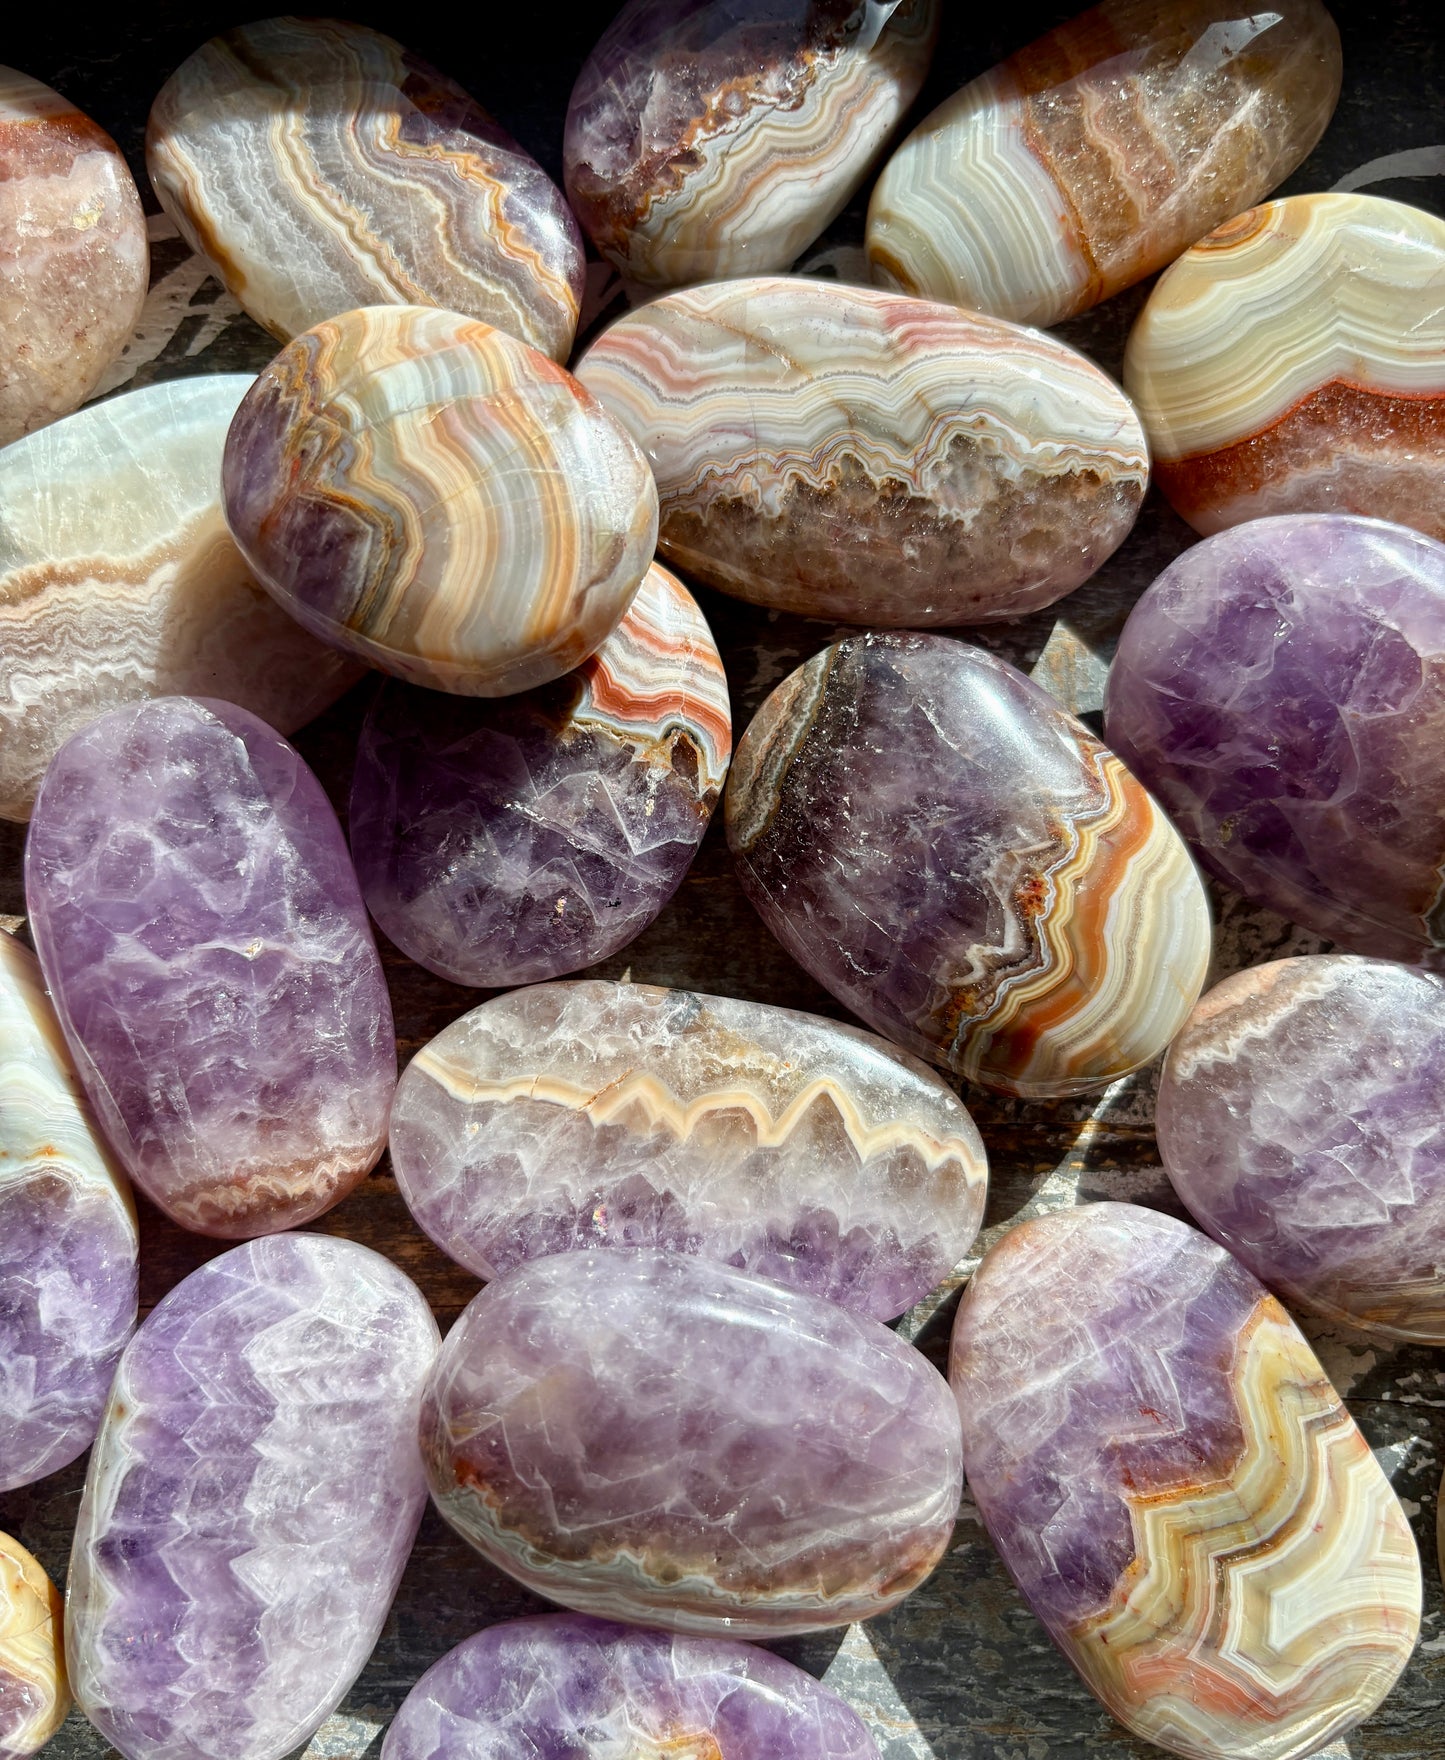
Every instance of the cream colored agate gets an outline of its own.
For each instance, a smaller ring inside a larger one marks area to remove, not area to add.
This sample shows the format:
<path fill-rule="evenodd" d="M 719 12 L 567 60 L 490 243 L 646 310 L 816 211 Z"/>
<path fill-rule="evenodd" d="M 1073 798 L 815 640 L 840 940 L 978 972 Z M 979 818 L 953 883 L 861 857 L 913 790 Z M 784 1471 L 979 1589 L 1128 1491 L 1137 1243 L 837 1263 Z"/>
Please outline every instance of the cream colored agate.
<path fill-rule="evenodd" d="M 66 1675 L 63 1640 L 63 1602 L 40 1564 L 12 1537 L 0 1532 L 0 1755 L 15 1760 L 34 1754 L 45 1745 L 63 1723 L 71 1703 Z"/>

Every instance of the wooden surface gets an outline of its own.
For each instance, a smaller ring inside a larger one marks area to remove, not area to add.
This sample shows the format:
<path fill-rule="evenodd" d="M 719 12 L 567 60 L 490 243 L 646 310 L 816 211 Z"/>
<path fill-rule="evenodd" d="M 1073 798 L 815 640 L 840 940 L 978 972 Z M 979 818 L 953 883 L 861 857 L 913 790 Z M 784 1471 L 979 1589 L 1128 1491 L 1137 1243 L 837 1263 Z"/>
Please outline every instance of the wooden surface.
<path fill-rule="evenodd" d="M 1157 1754 L 1115 1725 L 1057 1655 L 1007 1579 L 966 1497 L 954 1546 L 936 1576 L 894 1612 L 867 1625 L 779 1647 L 850 1697 L 872 1724 L 887 1760 L 1070 1760 L 1073 1756 Z M 1328 1751 L 1339 1757 L 1445 1757 L 1445 1621 L 1435 1543 L 1436 1496 L 1445 1446 L 1445 1354 L 1381 1345 L 1305 1322 L 1414 1520 L 1424 1563 L 1427 1605 L 1420 1649 L 1393 1696 L 1368 1724 Z M 1363 187 L 1445 213 L 1445 13 L 1440 0 L 1403 0 L 1402 5 L 1337 5 L 1345 43 L 1345 96 L 1325 141 L 1285 190 Z M 1033 1106 L 966 1095 L 987 1141 L 993 1177 L 984 1246 L 1022 1215 L 1087 1199 L 1125 1198 L 1178 1212 L 1159 1165 L 1152 1130 L 1152 1071 L 1083 1102 Z M 485 1565 L 429 1513 L 395 1607 L 371 1663 L 305 1753 L 354 1759 L 379 1752 L 382 1727 L 422 1670 L 478 1627 L 542 1605 Z M 557 177 L 563 112 L 576 67 L 613 9 L 602 3 L 537 26 L 530 8 L 504 8 L 471 33 L 452 24 L 452 7 L 365 7 L 349 15 L 392 32 L 471 88 Z M 740 895 L 715 826 L 678 895 L 645 936 L 594 972 L 747 997 L 847 1017 L 772 941 Z M 63 90 L 116 136 L 143 181 L 140 141 L 150 97 L 176 64 L 208 34 L 246 16 L 160 5 L 88 32 L 84 14 L 31 15 L 22 41 L 8 25 L 0 57 Z M 1097 713 L 1108 656 L 1131 602 L 1192 536 L 1152 494 L 1133 538 L 1093 582 L 1052 610 L 1015 626 L 965 634 L 1022 665 L 1086 717 Z M 260 368 L 275 348 L 155 217 L 153 295 L 139 336 L 110 388 L 190 373 Z M 420 1282 L 445 1329 L 479 1285 L 432 1246 L 410 1221 L 386 1163 L 318 1226 L 383 1250 Z M 834 627 L 766 613 L 700 592 L 727 664 L 738 731 L 774 684 L 836 634 Z M 1074 8 L 1025 3 L 995 12 L 945 0 L 948 17 L 935 71 L 917 113 Z M 85 1462 L 0 1501 L 0 1527 L 18 1536 L 61 1582 Z M 383 943 L 403 1060 L 483 995 L 434 978 Z M 1215 889 L 1220 934 L 1216 972 L 1325 945 Z M 371 686 L 365 683 L 296 740 L 344 817 L 355 735 Z M 142 1203 L 142 1300 L 145 1308 L 222 1244 L 182 1233 Z M 1116 374 L 1128 326 L 1146 290 L 1136 289 L 1060 331 Z M 940 1366 L 964 1265 L 949 1285 L 899 1324 Z M 855 273 L 864 204 L 859 201 L 803 263 L 814 273 Z M 0 825 L 0 913 L 23 916 L 20 828 Z M 98 1760 L 112 1751 L 75 1713 L 47 1752 L 55 1760 Z M 617 307 L 616 278 L 594 266 L 588 320 Z"/>

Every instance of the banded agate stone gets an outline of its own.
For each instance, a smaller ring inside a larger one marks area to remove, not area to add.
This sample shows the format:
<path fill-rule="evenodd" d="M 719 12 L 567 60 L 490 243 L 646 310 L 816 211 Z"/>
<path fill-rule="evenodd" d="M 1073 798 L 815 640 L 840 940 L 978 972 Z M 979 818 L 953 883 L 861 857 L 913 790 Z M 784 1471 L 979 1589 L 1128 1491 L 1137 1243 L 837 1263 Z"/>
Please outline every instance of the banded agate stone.
<path fill-rule="evenodd" d="M 1033 1611 L 1093 1692 L 1134 1734 L 1193 1760 L 1296 1760 L 1361 1722 L 1384 1697 L 1408 1661 L 1418 1629 L 1422 1578 L 1410 1526 L 1384 1474 L 1297 1327 L 1273 1297 L 1221 1247 L 1175 1219 L 1129 1204 L 1099 1203 L 1053 1213 L 1014 1227 L 987 1256 L 966 1291 L 953 1331 L 950 1376 L 963 1419 L 966 1475 L 982 1520 Z"/>
<path fill-rule="evenodd" d="M 924 119 L 890 160 L 872 193 L 866 243 L 875 281 L 1027 323 L 1052 325 L 1139 281 L 1284 180 L 1320 140 L 1340 94 L 1341 54 L 1338 30 L 1319 0 L 1281 0 L 1253 13 L 1238 0 L 1107 0 L 1042 36 L 956 93 Z"/>
<path fill-rule="evenodd" d="M 888 1320 L 914 1305 L 966 1255 L 982 1220 L 988 1178 L 983 1144 L 966 1109 L 936 1074 L 874 1036 L 789 1009 L 644 985 L 587 981 L 538 986 L 493 999 L 455 1021 L 416 1055 L 399 1083 L 391 1119 L 391 1163 L 411 1213 L 444 1251 L 486 1279 L 529 1259 L 582 1247 L 643 1246 L 700 1254 Z"/>
<path fill-rule="evenodd" d="M 877 1760 L 878 1751 L 865 1725 L 849 1705 L 803 1670 L 755 1645 L 644 1631 L 569 1613 L 514 1620 L 492 1626 L 449 1651 L 416 1684 L 396 1715 L 382 1745 L 381 1760 L 507 1760 L 516 1755 L 567 1756 L 569 1760 L 618 1760 L 618 1755 L 694 1755 L 712 1760 Z"/>
<path fill-rule="evenodd" d="M 1445 539 L 1445 220 L 1404 204 L 1359 194 L 1327 192 L 1271 202 L 1231 220 L 1184 254 L 1159 282 L 1134 325 L 1125 355 L 1125 381 L 1147 427 L 1160 485 L 1177 512 L 1204 534 L 1262 516 L 1302 512 L 1353 513 L 1391 519 Z"/>
<path fill-rule="evenodd" d="M 1160 799 L 1209 869 L 1244 895 L 1358 953 L 1445 967 L 1445 546 L 1398 525 L 1342 515 L 1296 515 L 1251 522 L 1207 538 L 1175 560 L 1138 601 L 1122 634 L 1106 692 L 1107 737 Z"/>
<path fill-rule="evenodd" d="M 450 312 L 411 306 L 381 306 L 346 313 L 299 336 L 265 370 L 236 413 L 225 450 L 222 477 L 225 514 L 239 546 L 262 582 L 292 615 L 323 639 L 413 683 L 469 695 L 510 695 L 549 681 L 581 664 L 616 627 L 652 562 L 657 526 L 657 494 L 645 460 L 629 435 L 575 379 L 536 350 L 495 328 Z"/>
<path fill-rule="evenodd" d="M 959 624 L 1011 618 L 1052 603 L 1079 585 L 1112 554 L 1131 528 L 1148 483 L 1149 454 L 1137 417 L 1118 387 L 1084 357 L 1051 337 L 941 304 L 821 281 L 780 277 L 727 282 L 668 295 L 619 320 L 585 353 L 577 375 L 643 446 L 658 483 L 662 553 L 707 584 L 759 604 L 815 616 L 889 625 Z"/>
<path fill-rule="evenodd" d="M 1202 884 L 1177 833 L 1120 760 L 1024 675 L 983 651 L 941 636 L 867 633 L 834 643 L 788 677 L 768 698 L 739 745 L 727 791 L 726 826 L 743 890 L 787 951 L 840 1000 L 884 1035 L 958 1075 L 997 1091 L 1035 1099 L 1089 1092 L 1151 1061 L 1179 1029 L 1202 988 L 1211 952 L 1211 924 Z"/>
<path fill-rule="evenodd" d="M 63 1629 L 64 1603 L 40 1564 L 12 1537 L 0 1532 L 0 1760 L 27 1760 L 47 1743 L 63 1723 L 71 1702 L 65 1672 Z"/>
<path fill-rule="evenodd" d="M 1165 1064 L 1156 1108 L 1159 1150 L 1174 1188 L 1199 1225 L 1289 1301 L 1382 1337 L 1445 1344 L 1445 982 L 1409 966 L 1339 955 L 1286 959 L 1236 973 L 1207 993 L 1174 1043 Z"/>
<path fill-rule="evenodd" d="M 339 19 L 278 17 L 249 24 L 210 39 L 177 69 L 154 100 L 146 138 L 147 169 L 159 200 L 193 250 L 206 257 L 247 312 L 282 341 L 357 306 L 391 304 L 438 305 L 493 324 L 560 361 L 570 353 L 584 282 L 583 242 L 563 196 L 538 165 L 461 87 L 386 35 Z"/>
<path fill-rule="evenodd" d="M 91 1463 L 76 1525 L 67 1604 L 67 1660 L 76 1701 L 98 1730 L 130 1760 L 280 1760 L 310 1736 L 359 1674 L 387 1618 L 426 1500 L 415 1435 L 420 1395 L 439 1340 L 436 1325 L 417 1287 L 383 1256 L 348 1240 L 286 1233 L 236 1247 L 193 1272 L 162 1299 L 127 1346 Z"/>
<path fill-rule="evenodd" d="M 95 1435 L 117 1359 L 137 1317 L 138 1233 L 129 1190 L 96 1128 L 33 955 L 10 935 L 0 934 L 0 1492 L 31 1483 L 66 1465 L 86 1449 Z"/>
<path fill-rule="evenodd" d="M 375 698 L 362 730 L 351 791 L 350 840 L 358 875 L 371 915 L 398 947 L 433 972 L 468 985 L 500 986 L 532 983 L 579 969 L 620 950 L 652 922 L 684 878 L 719 798 L 732 746 L 727 682 L 715 643 L 697 603 L 674 577 L 654 564 L 621 621 L 594 655 L 568 676 L 520 695 L 493 700 L 445 696 L 389 681 Z"/>
<path fill-rule="evenodd" d="M 938 1563 L 951 1536 L 960 1492 L 958 1420 L 945 1383 L 923 1356 L 877 1321 L 798 1290 L 684 1253 L 610 1250 L 559 1254 L 525 1263 L 479 1293 L 446 1338 L 423 1402 L 421 1438 L 433 1498 L 445 1519 L 487 1558 L 532 1589 L 575 1610 L 681 1632 L 766 1638 L 842 1624 L 883 1611 L 916 1587 Z"/>
<path fill-rule="evenodd" d="M 844 208 L 922 85 L 931 58 L 941 9 L 937 0 L 631 0 L 613 18 L 585 64 L 572 94 L 564 138 L 565 181 L 571 203 L 601 254 L 636 282 L 660 286 L 786 269 Z"/>
<path fill-rule="evenodd" d="M 145 220 L 135 182 L 114 140 L 56 91 L 13 69 L 0 66 L 0 446 L 74 410 L 92 392 L 128 340 L 140 317 L 147 287 L 149 258 Z"/>
<path fill-rule="evenodd" d="M 46 773 L 30 830 L 26 860 L 27 903 L 46 981 L 96 1115 L 134 1181 L 177 1223 L 205 1234 L 244 1238 L 305 1223 L 345 1197 L 383 1152 L 396 1066 L 390 1001 L 341 829 L 318 781 L 291 746 L 254 717 L 231 705 L 188 698 L 164 698 L 111 712 L 68 740 Z"/>
<path fill-rule="evenodd" d="M 67 737 L 108 710 L 145 697 L 192 693 L 234 701 L 286 734 L 309 721 L 360 675 L 361 668 L 309 634 L 260 587 L 228 534 L 220 506 L 219 472 L 229 422 L 253 380 L 247 375 L 214 375 L 151 385 L 91 407 L 0 452 L 0 817 L 27 820 L 45 767 Z"/>

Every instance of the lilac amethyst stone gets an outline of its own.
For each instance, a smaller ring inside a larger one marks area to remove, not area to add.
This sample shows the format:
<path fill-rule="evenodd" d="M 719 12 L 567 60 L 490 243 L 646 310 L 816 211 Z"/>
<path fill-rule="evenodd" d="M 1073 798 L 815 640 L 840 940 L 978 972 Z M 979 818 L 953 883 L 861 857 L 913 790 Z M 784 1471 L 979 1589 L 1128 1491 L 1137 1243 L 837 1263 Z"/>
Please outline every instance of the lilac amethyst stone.
<path fill-rule="evenodd" d="M 924 1357 L 879 1322 L 800 1291 L 690 1255 L 620 1249 L 560 1254 L 526 1263 L 481 1291 L 448 1336 L 425 1395 L 420 1436 L 433 1497 L 446 1520 L 485 1556 L 531 1588 L 576 1610 L 695 1634 L 766 1638 L 842 1624 L 883 1611 L 918 1586 L 937 1564 L 952 1534 L 960 1488 L 958 1419 L 944 1383 Z"/>
<path fill-rule="evenodd" d="M 1362 954 L 1445 967 L 1445 545 L 1404 527 L 1348 515 L 1304 514 L 1255 520 L 1206 538 L 1172 563 L 1137 603 L 1124 630 L 1110 676 L 1106 709 L 1108 739 L 1156 794 L 1215 875 L 1246 896 Z"/>
<path fill-rule="evenodd" d="M 1171 1048 L 1160 1085 L 1156 1123 L 1160 1152 L 1175 1189 L 1198 1223 L 1283 1296 L 1316 1312 L 1389 1338 L 1445 1346 L 1445 981 L 1417 969 L 1343 954 L 1277 961 L 1231 975 L 1204 997 Z"/>
<path fill-rule="evenodd" d="M 513 1620 L 484 1630 L 444 1655 L 414 1687 L 387 1731 L 380 1760 L 515 1760 L 520 1754 L 549 1760 L 659 1760 L 877 1760 L 877 1749 L 863 1722 L 849 1705 L 803 1670 L 752 1644 L 643 1631 L 570 1613 Z"/>
<path fill-rule="evenodd" d="M 26 861 L 27 897 L 35 939 L 56 1010 L 100 1123 L 136 1183 L 180 1225 L 213 1235 L 242 1238 L 305 1223 L 346 1195 L 382 1153 L 395 1074 L 395 1046 L 388 994 L 342 833 L 319 783 L 290 744 L 249 713 L 229 704 L 176 696 L 127 706 L 94 721 L 62 746 L 44 777 L 31 826 Z"/>
<path fill-rule="evenodd" d="M 100 1732 L 130 1760 L 278 1760 L 308 1738 L 358 1675 L 385 1621 L 425 1504 L 425 1484 L 416 1443 L 417 1406 L 439 1335 L 422 1294 L 389 1260 L 349 1240 L 288 1233 L 238 1246 L 191 1274 L 162 1300 L 126 1348 L 89 1469 L 72 1551 L 67 1612 L 67 1661 L 75 1699 Z"/>

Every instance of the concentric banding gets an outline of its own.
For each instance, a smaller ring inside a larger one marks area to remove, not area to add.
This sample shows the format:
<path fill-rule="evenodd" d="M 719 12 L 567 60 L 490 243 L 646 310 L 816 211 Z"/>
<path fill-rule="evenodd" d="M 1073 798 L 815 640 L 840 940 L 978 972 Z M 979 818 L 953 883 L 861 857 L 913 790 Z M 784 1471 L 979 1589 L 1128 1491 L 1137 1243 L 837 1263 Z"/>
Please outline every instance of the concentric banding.
<path fill-rule="evenodd" d="M 23 1760 L 41 1750 L 63 1723 L 71 1703 L 65 1672 L 63 1629 L 64 1602 L 40 1564 L 13 1538 L 0 1532 L 0 1754 L 7 1760 Z"/>

